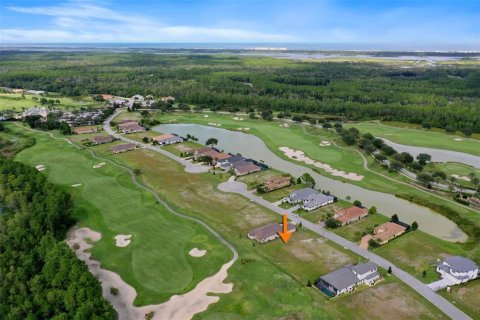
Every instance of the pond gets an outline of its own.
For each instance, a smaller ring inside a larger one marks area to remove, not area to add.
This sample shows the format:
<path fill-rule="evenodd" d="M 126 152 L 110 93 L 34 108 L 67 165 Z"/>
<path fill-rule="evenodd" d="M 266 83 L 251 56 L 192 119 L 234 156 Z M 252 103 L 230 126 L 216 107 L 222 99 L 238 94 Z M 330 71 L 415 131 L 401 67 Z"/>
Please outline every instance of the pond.
<path fill-rule="evenodd" d="M 439 149 L 422 147 L 412 146 L 400 144 L 396 143 L 384 138 L 380 138 L 388 145 L 394 148 L 398 152 L 407 152 L 416 157 L 420 153 L 425 153 L 431 155 L 433 162 L 456 162 L 461 163 L 475 167 L 480 169 L 480 157 L 473 155 L 465 153 L 455 151 Z"/>
<path fill-rule="evenodd" d="M 270 150 L 261 139 L 254 135 L 235 131 L 194 124 L 162 124 L 152 128 L 152 130 L 163 133 L 174 133 L 181 136 L 192 135 L 198 138 L 200 143 L 204 143 L 209 138 L 213 137 L 219 140 L 217 148 L 235 154 L 239 153 L 246 157 L 261 161 L 274 168 L 297 177 L 308 172 L 315 180 L 317 189 L 330 191 L 334 195 L 342 199 L 349 197 L 360 200 L 367 207 L 376 206 L 379 211 L 388 216 L 396 213 L 402 221 L 409 223 L 417 221 L 420 229 L 434 236 L 450 241 L 464 241 L 467 237 L 453 222 L 429 209 L 398 198 L 393 195 L 370 190 L 351 184 L 325 177 L 307 167 L 282 159 Z"/>

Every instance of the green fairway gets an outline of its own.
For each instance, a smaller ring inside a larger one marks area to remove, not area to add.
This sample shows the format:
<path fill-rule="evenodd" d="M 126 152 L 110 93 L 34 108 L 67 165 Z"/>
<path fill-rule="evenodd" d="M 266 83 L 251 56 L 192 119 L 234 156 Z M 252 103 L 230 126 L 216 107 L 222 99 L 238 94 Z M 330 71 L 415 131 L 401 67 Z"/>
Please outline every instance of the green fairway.
<path fill-rule="evenodd" d="M 414 146 L 443 149 L 467 153 L 480 156 L 480 140 L 464 137 L 443 132 L 431 131 L 393 126 L 386 125 L 375 121 L 370 121 L 344 125 L 347 127 L 355 127 L 362 132 L 369 132 L 375 136 L 387 139 L 396 143 Z"/>
<path fill-rule="evenodd" d="M 40 107 L 42 106 L 39 100 L 42 97 L 36 97 L 39 99 L 37 100 L 32 99 L 36 96 L 30 95 L 24 95 L 24 99 L 21 94 L 7 93 L 0 93 L 0 111 L 5 110 L 9 110 L 22 111 L 23 109 L 27 109 L 34 106 Z M 61 102 L 53 104 L 53 108 L 64 109 L 72 109 L 83 107 L 102 107 L 106 104 L 103 102 L 99 103 L 95 101 L 89 96 L 77 97 L 63 97 L 59 95 L 55 94 L 48 94 L 45 98 L 49 100 L 58 100 Z"/>
<path fill-rule="evenodd" d="M 93 257 L 101 262 L 103 267 L 118 273 L 125 281 L 134 286 L 138 294 L 135 304 L 140 305 L 160 302 L 167 299 L 172 295 L 189 291 L 200 281 L 218 271 L 223 264 L 231 259 L 232 253 L 204 228 L 196 223 L 174 216 L 161 205 L 156 203 L 151 195 L 135 186 L 127 172 L 107 162 L 104 166 L 95 169 L 93 166 L 102 162 L 93 158 L 87 150 L 79 150 L 61 140 L 55 140 L 44 134 L 35 133 L 36 145 L 18 154 L 16 160 L 35 166 L 41 164 L 47 167 L 44 172 L 52 182 L 63 186 L 74 194 L 75 208 L 75 215 L 81 225 L 102 233 L 102 238 L 92 249 Z M 132 244 L 124 248 L 116 247 L 114 237 L 118 234 L 133 234 Z M 194 247 L 207 250 L 205 258 L 193 258 L 187 252 Z M 74 189 L 73 184 L 82 184 Z"/>

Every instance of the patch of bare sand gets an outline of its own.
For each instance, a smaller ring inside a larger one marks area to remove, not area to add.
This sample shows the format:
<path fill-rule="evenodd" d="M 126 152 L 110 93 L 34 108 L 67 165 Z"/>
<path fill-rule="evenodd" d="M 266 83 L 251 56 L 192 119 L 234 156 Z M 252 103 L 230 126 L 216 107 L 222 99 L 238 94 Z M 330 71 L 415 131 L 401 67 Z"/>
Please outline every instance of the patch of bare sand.
<path fill-rule="evenodd" d="M 130 244 L 132 235 L 131 234 L 125 235 L 120 234 L 115 236 L 116 246 L 119 247 L 125 247 L 129 245 Z"/>
<path fill-rule="evenodd" d="M 303 162 L 310 165 L 313 165 L 318 168 L 322 169 L 334 176 L 338 176 L 347 179 L 356 181 L 360 181 L 365 177 L 352 172 L 348 173 L 331 167 L 330 165 L 319 162 L 312 159 L 306 156 L 303 151 L 299 150 L 295 150 L 288 147 L 279 147 L 279 150 L 283 152 L 288 157 L 297 161 Z"/>
<path fill-rule="evenodd" d="M 196 314 L 206 310 L 210 304 L 218 302 L 219 297 L 211 295 L 211 293 L 228 293 L 232 291 L 233 283 L 223 283 L 228 275 L 228 269 L 232 266 L 233 261 L 224 264 L 216 274 L 199 282 L 195 288 L 185 294 L 172 296 L 169 301 L 156 305 L 149 305 L 141 307 L 135 307 L 133 303 L 136 296 L 136 290 L 131 286 L 122 280 L 119 275 L 111 271 L 102 269 L 99 262 L 91 259 L 91 252 L 84 252 L 92 247 L 85 239 L 90 239 L 95 242 L 101 239 L 101 234 L 90 229 L 86 228 L 80 228 L 70 230 L 67 241 L 68 245 L 74 250 L 78 258 L 86 263 L 91 273 L 100 280 L 102 287 L 103 295 L 112 305 L 117 312 L 120 320 L 144 319 L 147 313 L 154 312 L 153 319 L 157 320 L 164 319 L 190 319 Z M 111 286 L 120 290 L 118 296 L 113 296 L 110 292 Z"/>
<path fill-rule="evenodd" d="M 101 163 L 94 165 L 93 168 L 99 168 L 103 167 L 106 163 L 105 162 L 101 162 Z"/>
<path fill-rule="evenodd" d="M 380 283 L 376 285 L 352 294 L 344 301 L 344 305 L 348 305 L 349 309 L 356 310 L 358 319 L 362 319 L 366 318 L 373 319 L 384 319 L 387 314 L 389 320 L 399 320 L 410 319 L 429 318 L 436 319 L 435 315 L 430 312 L 415 296 L 396 283 Z"/>
<path fill-rule="evenodd" d="M 189 252 L 189 254 L 193 257 L 202 257 L 206 254 L 206 250 L 201 250 L 197 248 L 192 248 Z"/>
<path fill-rule="evenodd" d="M 469 177 L 465 176 L 461 176 L 456 174 L 452 174 L 451 176 L 457 179 L 459 179 L 469 182 L 472 180 Z"/>
<path fill-rule="evenodd" d="M 45 170 L 45 165 L 41 164 L 38 165 L 34 167 L 39 171 L 41 171 Z"/>

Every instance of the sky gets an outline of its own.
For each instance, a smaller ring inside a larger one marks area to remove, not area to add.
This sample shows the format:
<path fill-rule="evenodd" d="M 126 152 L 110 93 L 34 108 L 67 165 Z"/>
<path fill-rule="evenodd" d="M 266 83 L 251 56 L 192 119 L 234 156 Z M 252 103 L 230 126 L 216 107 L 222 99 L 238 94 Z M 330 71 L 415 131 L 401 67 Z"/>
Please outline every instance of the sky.
<path fill-rule="evenodd" d="M 103 0 L 97 1 L 63 0 L 1 0 L 0 5 L 0 40 L 1 44 L 14 43 L 231 43 L 354 43 L 415 44 L 459 44 L 480 45 L 480 0 L 436 0 L 349 0 L 201 0 L 151 1 Z"/>

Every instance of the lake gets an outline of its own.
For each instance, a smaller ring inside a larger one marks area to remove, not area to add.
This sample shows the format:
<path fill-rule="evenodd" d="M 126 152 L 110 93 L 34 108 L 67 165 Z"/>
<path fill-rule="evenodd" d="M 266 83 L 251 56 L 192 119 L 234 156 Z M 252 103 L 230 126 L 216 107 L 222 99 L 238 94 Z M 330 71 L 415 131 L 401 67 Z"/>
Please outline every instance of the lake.
<path fill-rule="evenodd" d="M 409 223 L 417 221 L 421 230 L 439 238 L 451 241 L 465 241 L 467 237 L 453 222 L 429 209 L 398 198 L 393 195 L 365 189 L 355 185 L 328 178 L 304 166 L 282 159 L 270 150 L 261 139 L 254 135 L 235 131 L 194 124 L 162 124 L 152 128 L 155 132 L 168 133 L 174 133 L 180 136 L 193 135 L 199 139 L 199 143 L 204 143 L 209 138 L 213 137 L 219 140 L 217 148 L 235 154 L 239 153 L 246 157 L 261 161 L 274 168 L 297 177 L 308 172 L 315 180 L 317 189 L 330 191 L 334 195 L 342 199 L 349 197 L 354 200 L 358 199 L 367 207 L 376 206 L 379 211 L 389 217 L 395 212 L 402 221 Z"/>

